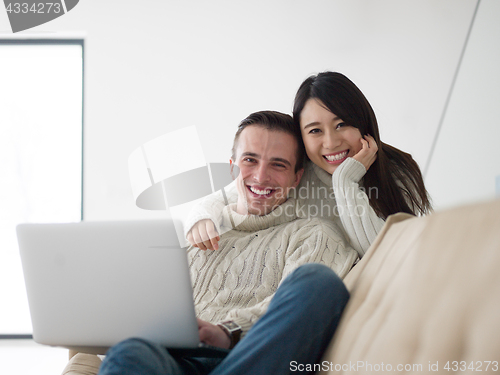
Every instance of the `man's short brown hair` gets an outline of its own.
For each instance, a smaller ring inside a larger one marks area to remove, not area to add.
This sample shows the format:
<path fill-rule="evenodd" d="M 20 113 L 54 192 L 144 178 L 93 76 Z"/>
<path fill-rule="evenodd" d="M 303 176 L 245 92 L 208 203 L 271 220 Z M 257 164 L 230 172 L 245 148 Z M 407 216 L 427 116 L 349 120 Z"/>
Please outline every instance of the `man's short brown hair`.
<path fill-rule="evenodd" d="M 303 161 L 305 153 L 302 138 L 300 132 L 298 132 L 293 119 L 290 115 L 274 111 L 260 111 L 251 114 L 241 121 L 239 125 L 233 142 L 232 155 L 232 159 L 235 161 L 237 144 L 240 134 L 246 127 L 251 125 L 260 126 L 271 131 L 280 131 L 293 136 L 296 141 L 296 157 L 295 172 L 297 172 L 303 168 Z"/>

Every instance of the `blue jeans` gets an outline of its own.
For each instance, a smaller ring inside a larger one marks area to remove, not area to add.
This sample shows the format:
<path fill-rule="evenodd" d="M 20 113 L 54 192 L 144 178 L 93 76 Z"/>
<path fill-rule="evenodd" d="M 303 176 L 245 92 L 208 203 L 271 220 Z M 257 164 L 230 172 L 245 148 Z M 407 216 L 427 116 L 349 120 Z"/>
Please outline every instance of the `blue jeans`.
<path fill-rule="evenodd" d="M 328 267 L 318 264 L 307 264 L 298 268 L 287 277 L 277 290 L 266 312 L 224 359 L 204 358 L 175 358 L 164 348 L 156 344 L 140 339 L 128 339 L 116 345 L 109 350 L 99 372 L 100 375 L 130 375 L 134 374 L 149 375 L 197 375 L 282 374 L 296 373 L 300 365 L 319 363 L 336 329 L 343 310 L 349 298 L 349 294 L 340 278 Z"/>

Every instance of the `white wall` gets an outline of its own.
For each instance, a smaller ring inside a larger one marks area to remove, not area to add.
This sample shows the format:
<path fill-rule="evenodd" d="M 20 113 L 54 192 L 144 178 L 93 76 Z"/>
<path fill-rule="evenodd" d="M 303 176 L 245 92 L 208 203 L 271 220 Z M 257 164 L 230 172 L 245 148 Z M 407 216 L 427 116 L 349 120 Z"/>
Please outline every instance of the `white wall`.
<path fill-rule="evenodd" d="M 473 0 L 314 0 L 310 1 L 288 0 L 242 2 L 232 1 L 204 1 L 114 0 L 102 1 L 82 0 L 73 10 L 63 17 L 36 28 L 34 32 L 86 30 L 86 39 L 84 212 L 88 220 L 146 218 L 162 215 L 137 209 L 133 203 L 127 168 L 128 155 L 143 143 L 167 132 L 189 125 L 197 125 L 207 161 L 227 161 L 236 124 L 249 113 L 257 110 L 272 109 L 290 113 L 295 92 L 302 81 L 311 74 L 326 70 L 341 71 L 351 78 L 370 100 L 379 118 L 382 140 L 411 153 L 423 168 L 426 163 L 477 1 Z M 8 30 L 6 15 L 0 22 L 0 30 Z M 440 157 L 436 151 L 433 162 Z M 497 0 L 482 0 L 487 4 Z"/>
<path fill-rule="evenodd" d="M 500 177 L 500 39 L 500 0 L 481 0 L 476 18 L 452 95 L 426 179 L 427 186 L 439 209 L 465 203 L 480 201 L 500 196 L 500 191 L 495 191 L 497 181 Z"/>

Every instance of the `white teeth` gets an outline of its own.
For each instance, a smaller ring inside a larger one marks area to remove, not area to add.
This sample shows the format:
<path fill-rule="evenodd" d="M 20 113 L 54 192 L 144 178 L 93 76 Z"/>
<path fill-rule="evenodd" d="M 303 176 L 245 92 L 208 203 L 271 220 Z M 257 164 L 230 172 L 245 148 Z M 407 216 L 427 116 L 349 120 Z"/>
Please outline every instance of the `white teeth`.
<path fill-rule="evenodd" d="M 252 192 L 259 195 L 266 195 L 270 193 L 272 191 L 269 189 L 263 190 L 259 190 L 252 187 L 249 187 Z"/>
<path fill-rule="evenodd" d="M 325 155 L 325 158 L 329 161 L 337 161 L 343 159 L 347 155 L 348 151 L 345 151 L 339 154 L 331 155 Z"/>

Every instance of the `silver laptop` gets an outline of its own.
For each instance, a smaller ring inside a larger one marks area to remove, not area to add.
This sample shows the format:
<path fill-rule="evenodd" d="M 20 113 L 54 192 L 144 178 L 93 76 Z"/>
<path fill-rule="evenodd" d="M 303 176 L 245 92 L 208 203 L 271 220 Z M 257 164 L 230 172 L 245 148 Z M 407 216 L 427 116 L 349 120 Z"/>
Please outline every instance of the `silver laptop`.
<path fill-rule="evenodd" d="M 134 337 L 147 339 L 173 349 L 180 355 L 224 356 L 228 351 L 205 347 L 200 344 L 187 258 L 186 249 L 180 247 L 173 222 L 169 220 L 150 221 L 88 222 L 57 224 L 21 224 L 17 226 L 17 234 L 33 328 L 33 340 L 41 344 L 64 347 L 90 353 L 104 354 L 108 348 L 125 339 Z"/>

